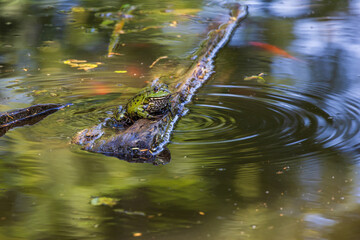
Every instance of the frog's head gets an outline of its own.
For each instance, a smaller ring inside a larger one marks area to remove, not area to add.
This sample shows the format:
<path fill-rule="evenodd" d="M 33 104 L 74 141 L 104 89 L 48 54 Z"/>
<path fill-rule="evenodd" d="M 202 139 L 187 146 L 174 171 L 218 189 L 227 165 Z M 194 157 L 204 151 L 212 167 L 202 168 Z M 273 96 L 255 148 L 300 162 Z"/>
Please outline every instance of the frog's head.
<path fill-rule="evenodd" d="M 152 86 L 147 95 L 147 98 L 158 99 L 169 98 L 171 95 L 171 93 L 167 86 L 168 85 L 162 84 L 154 86 Z"/>

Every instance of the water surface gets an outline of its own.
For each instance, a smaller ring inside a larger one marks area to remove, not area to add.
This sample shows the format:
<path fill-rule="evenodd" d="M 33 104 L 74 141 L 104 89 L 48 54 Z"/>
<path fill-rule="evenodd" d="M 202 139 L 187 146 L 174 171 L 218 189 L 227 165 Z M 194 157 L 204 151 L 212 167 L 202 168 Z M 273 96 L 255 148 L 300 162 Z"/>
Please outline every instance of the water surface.
<path fill-rule="evenodd" d="M 319 1 L 240 1 L 249 6 L 249 15 L 234 34 L 231 40 L 217 55 L 214 74 L 189 105 L 189 113 L 178 122 L 169 145 L 172 159 L 167 165 L 138 164 L 83 151 L 69 143 L 76 132 L 96 124 L 157 76 L 171 72 L 179 64 L 187 65 L 190 61 L 185 59 L 228 12 L 217 1 L 131 1 L 137 8 L 126 21 L 120 32 L 113 34 L 114 25 L 121 21 L 118 12 L 126 3 L 109 1 L 28 1 L 0 1 L 0 112 L 41 103 L 73 103 L 72 107 L 54 114 L 35 125 L 13 129 L 0 139 L 0 239 L 10 239 L 269 239 L 357 239 L 359 235 L 360 212 L 359 117 L 360 44 L 358 26 L 360 19 L 360 5 L 357 0 Z M 286 51 L 292 58 L 254 46 L 250 42 L 268 43 Z M 80 69 L 65 63 L 68 59 L 85 60 L 89 69 Z M 95 205 L 93 198 L 106 197 L 114 200 L 113 204 Z M 160 56 L 166 56 L 174 62 L 162 61 L 153 70 L 148 67 Z M 264 72 L 264 81 L 243 79 Z"/>

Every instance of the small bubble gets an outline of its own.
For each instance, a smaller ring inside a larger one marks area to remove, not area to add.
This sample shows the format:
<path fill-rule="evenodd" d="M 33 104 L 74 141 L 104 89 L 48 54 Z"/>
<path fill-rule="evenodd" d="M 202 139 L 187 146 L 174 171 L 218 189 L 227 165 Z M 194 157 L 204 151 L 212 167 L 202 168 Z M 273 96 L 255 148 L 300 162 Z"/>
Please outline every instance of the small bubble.
<path fill-rule="evenodd" d="M 253 229 L 256 229 L 258 227 L 255 225 L 251 225 L 252 230 Z"/>

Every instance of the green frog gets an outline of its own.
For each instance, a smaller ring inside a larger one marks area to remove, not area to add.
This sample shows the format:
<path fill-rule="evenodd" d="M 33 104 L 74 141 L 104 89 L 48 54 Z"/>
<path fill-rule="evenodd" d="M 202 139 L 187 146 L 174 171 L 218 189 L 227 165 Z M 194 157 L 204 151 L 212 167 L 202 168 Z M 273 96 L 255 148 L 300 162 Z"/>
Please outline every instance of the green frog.
<path fill-rule="evenodd" d="M 127 120 L 134 121 L 141 118 L 145 118 L 149 119 L 156 118 L 162 115 L 167 112 L 170 108 L 170 99 L 172 95 L 166 84 L 158 84 L 158 85 L 146 88 L 130 99 L 124 108 L 120 107 L 115 115 L 115 119 L 118 121 Z"/>

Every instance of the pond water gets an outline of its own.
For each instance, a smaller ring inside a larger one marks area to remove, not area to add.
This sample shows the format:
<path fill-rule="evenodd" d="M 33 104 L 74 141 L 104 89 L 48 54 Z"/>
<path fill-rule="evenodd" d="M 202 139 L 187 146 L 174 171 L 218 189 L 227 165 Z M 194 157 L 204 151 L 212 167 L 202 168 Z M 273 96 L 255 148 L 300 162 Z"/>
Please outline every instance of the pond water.
<path fill-rule="evenodd" d="M 220 50 L 215 60 L 215 72 L 187 106 L 190 112 L 177 123 L 168 147 L 171 153 L 171 161 L 165 165 L 131 163 L 114 158 L 84 151 L 69 142 L 78 131 L 96 125 L 122 103 L 158 76 L 171 73 L 176 66 L 189 63 L 186 57 L 191 54 L 208 32 L 229 16 L 223 2 L 209 1 L 158 1 L 134 0 L 129 3 L 109 1 L 31 0 L 1 0 L 0 7 L 0 112 L 42 103 L 70 103 L 74 105 L 49 116 L 35 125 L 12 129 L 0 138 L 0 239 L 274 239 L 357 239 L 360 235 L 360 173 L 359 130 L 360 36 L 358 24 L 360 20 L 360 1 L 351 0 L 264 1 L 256 0 L 239 2 L 249 6 L 247 17 L 236 30 L 228 44 Z M 154 68 L 148 68 L 157 58 L 167 56 L 156 63 Z M 247 78 L 261 74 L 262 78 Z"/>

